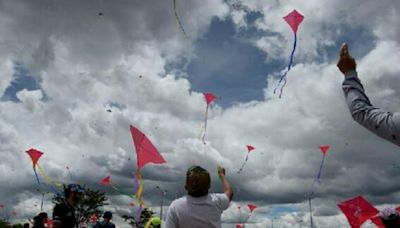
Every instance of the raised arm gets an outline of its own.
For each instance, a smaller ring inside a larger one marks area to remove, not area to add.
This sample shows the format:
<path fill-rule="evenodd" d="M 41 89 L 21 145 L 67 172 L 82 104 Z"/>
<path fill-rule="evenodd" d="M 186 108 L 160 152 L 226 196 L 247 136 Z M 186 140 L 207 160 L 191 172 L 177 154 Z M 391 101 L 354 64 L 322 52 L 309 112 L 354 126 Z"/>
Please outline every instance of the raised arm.
<path fill-rule="evenodd" d="M 225 169 L 221 167 L 218 167 L 218 174 L 222 182 L 223 186 L 223 190 L 225 194 L 226 194 L 229 199 L 229 201 L 231 201 L 233 197 L 233 191 L 231 186 L 227 178 L 226 177 L 225 173 Z"/>
<path fill-rule="evenodd" d="M 337 65 L 340 71 L 346 76 L 342 86 L 345 95 L 346 101 L 353 119 L 366 128 L 381 137 L 399 146 L 400 146 L 400 113 L 391 113 L 375 107 L 370 102 L 358 77 L 356 70 L 356 61 L 350 56 L 347 45 L 343 44 L 341 48 L 339 60 Z"/>

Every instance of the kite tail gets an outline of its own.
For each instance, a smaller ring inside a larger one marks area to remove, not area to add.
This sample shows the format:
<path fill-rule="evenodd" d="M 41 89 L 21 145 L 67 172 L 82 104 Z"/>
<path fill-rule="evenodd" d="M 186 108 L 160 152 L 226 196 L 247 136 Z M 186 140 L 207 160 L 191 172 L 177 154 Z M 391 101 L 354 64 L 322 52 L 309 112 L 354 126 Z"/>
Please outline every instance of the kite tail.
<path fill-rule="evenodd" d="M 41 185 L 38 175 L 36 171 L 36 168 L 35 167 L 33 168 L 36 179 L 39 185 Z"/>
<path fill-rule="evenodd" d="M 137 174 L 139 181 L 139 187 L 136 193 L 136 197 L 140 205 L 143 205 L 144 203 L 142 199 L 142 197 L 144 190 L 143 182 L 142 178 L 141 173 L 139 173 Z"/>
<path fill-rule="evenodd" d="M 275 94 L 277 89 L 283 80 L 284 83 L 281 88 L 280 91 L 279 98 L 281 98 L 283 90 L 283 89 L 286 85 L 286 76 L 287 74 L 290 70 L 293 64 L 293 60 L 295 51 L 296 50 L 297 42 L 297 33 L 294 33 L 294 39 L 293 48 L 290 57 L 289 63 L 287 69 L 282 75 L 277 85 L 274 90 L 274 94 Z"/>
<path fill-rule="evenodd" d="M 134 190 L 135 194 L 138 192 L 140 184 L 139 180 L 136 174 L 134 177 L 134 186 L 135 184 Z"/>
<path fill-rule="evenodd" d="M 179 27 L 180 27 L 185 37 L 185 38 L 189 38 L 188 37 L 180 20 L 177 12 L 176 5 L 176 0 L 174 0 L 174 10 L 175 18 Z"/>
<path fill-rule="evenodd" d="M 244 167 L 247 162 L 249 157 L 249 153 L 248 153 L 244 162 L 238 172 L 239 175 L 242 171 Z"/>
<path fill-rule="evenodd" d="M 135 216 L 136 221 L 139 221 L 140 222 L 141 215 L 143 208 L 142 204 L 140 204 Z"/>
<path fill-rule="evenodd" d="M 40 173 L 44 179 L 47 183 L 52 184 L 59 188 L 61 188 L 63 185 L 60 183 L 58 183 L 53 180 L 47 175 L 42 167 L 38 164 L 36 165 L 38 168 Z"/>
<path fill-rule="evenodd" d="M 203 144 L 206 144 L 205 139 L 207 127 L 208 115 L 208 113 L 209 105 L 207 105 L 205 114 L 204 123 L 204 128 L 203 135 L 201 139 L 202 139 Z"/>

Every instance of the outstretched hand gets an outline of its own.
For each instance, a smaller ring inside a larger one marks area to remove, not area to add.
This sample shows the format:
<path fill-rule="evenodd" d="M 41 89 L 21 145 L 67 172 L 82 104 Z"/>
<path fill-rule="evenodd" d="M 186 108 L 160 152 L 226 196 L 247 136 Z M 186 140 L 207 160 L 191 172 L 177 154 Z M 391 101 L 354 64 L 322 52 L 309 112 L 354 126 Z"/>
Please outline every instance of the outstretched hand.
<path fill-rule="evenodd" d="M 218 173 L 219 177 L 221 177 L 225 176 L 225 168 L 224 168 L 220 166 L 218 166 L 217 169 L 218 169 Z"/>
<path fill-rule="evenodd" d="M 354 59 L 349 53 L 348 49 L 348 45 L 345 43 L 343 43 L 340 49 L 339 59 L 337 65 L 337 66 L 342 73 L 344 74 L 352 70 L 356 70 L 356 63 Z"/>

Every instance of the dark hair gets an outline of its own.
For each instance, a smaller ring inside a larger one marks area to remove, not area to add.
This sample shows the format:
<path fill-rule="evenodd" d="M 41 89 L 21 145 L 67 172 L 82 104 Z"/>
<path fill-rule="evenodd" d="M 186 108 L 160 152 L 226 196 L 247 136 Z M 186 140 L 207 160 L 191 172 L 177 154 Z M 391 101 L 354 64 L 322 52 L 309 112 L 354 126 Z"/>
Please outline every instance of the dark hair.
<path fill-rule="evenodd" d="M 387 228 L 396 228 L 400 227 L 400 219 L 397 215 L 396 217 L 389 217 L 389 219 L 385 219 L 381 218 L 382 222 L 385 226 Z"/>
<path fill-rule="evenodd" d="M 30 227 L 29 223 L 24 223 L 23 226 L 25 228 L 29 228 Z"/>
<path fill-rule="evenodd" d="M 48 217 L 47 213 L 43 212 L 40 213 L 36 216 L 34 218 L 34 227 L 42 227 L 43 225 L 43 220 L 44 218 L 48 218 Z"/>
<path fill-rule="evenodd" d="M 199 166 L 191 166 L 193 167 L 189 168 L 186 174 L 186 185 L 185 187 L 188 192 L 188 194 L 194 197 L 199 197 L 207 195 L 210 187 L 211 181 L 210 176 L 208 171 L 203 168 Z"/>
<path fill-rule="evenodd" d="M 111 220 L 112 218 L 112 213 L 110 211 L 106 211 L 103 216 L 103 218 L 106 218 Z"/>

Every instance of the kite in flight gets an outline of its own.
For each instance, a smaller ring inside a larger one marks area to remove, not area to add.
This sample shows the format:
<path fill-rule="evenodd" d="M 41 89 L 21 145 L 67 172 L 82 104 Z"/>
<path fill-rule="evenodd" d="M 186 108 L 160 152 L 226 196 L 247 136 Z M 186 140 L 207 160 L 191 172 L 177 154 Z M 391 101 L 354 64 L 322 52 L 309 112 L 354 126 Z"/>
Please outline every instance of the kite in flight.
<path fill-rule="evenodd" d="M 329 145 L 322 145 L 319 147 L 321 152 L 323 155 L 323 157 L 320 165 L 319 170 L 315 179 L 313 180 L 311 188 L 311 192 L 308 195 L 309 207 L 310 217 L 311 227 L 313 227 L 312 210 L 312 205 L 311 201 L 314 194 L 314 186 L 317 181 L 320 185 L 320 180 L 322 172 L 322 170 L 326 154 L 329 151 L 330 147 Z"/>
<path fill-rule="evenodd" d="M 319 182 L 317 183 L 320 183 L 321 173 L 322 175 L 322 169 L 324 162 L 325 157 L 327 152 L 329 151 L 330 147 L 329 145 L 321 145 L 320 148 L 320 150 L 323 155 L 323 156 L 320 166 L 319 171 L 315 180 Z"/>
<path fill-rule="evenodd" d="M 204 126 L 202 127 L 203 133 L 203 135 L 201 137 L 202 140 L 205 145 L 205 139 L 207 127 L 208 113 L 209 107 L 214 101 L 217 97 L 212 93 L 203 93 L 206 103 L 206 108 L 204 120 Z"/>
<path fill-rule="evenodd" d="M 243 170 L 244 167 L 248 160 L 250 152 L 254 150 L 255 150 L 255 146 L 254 148 L 252 145 L 248 145 L 246 146 L 248 151 L 244 162 L 238 172 L 239 175 Z"/>
<path fill-rule="evenodd" d="M 143 182 L 141 174 L 141 171 L 144 166 L 149 163 L 160 164 L 166 163 L 165 159 L 162 156 L 157 149 L 147 137 L 141 131 L 134 127 L 130 125 L 130 129 L 136 152 L 137 156 L 137 170 L 136 175 L 138 179 L 139 186 L 136 193 L 136 197 L 139 203 L 139 209 L 136 217 L 140 217 L 141 213 L 144 203 L 142 197 L 144 190 Z"/>
<path fill-rule="evenodd" d="M 114 186 L 111 182 L 111 176 L 107 176 L 103 178 L 100 182 L 100 184 L 107 186 L 109 186 L 115 190 L 117 192 L 123 195 L 125 195 L 129 197 L 134 198 L 134 195 L 127 194 L 123 192 L 118 188 Z M 140 186 L 136 185 L 134 191 L 136 193 L 138 189 L 138 187 Z M 136 176 L 135 177 L 136 179 Z"/>
<path fill-rule="evenodd" d="M 352 228 L 359 228 L 366 221 L 372 218 L 379 213 L 379 211 L 369 203 L 366 199 L 361 196 L 356 197 L 342 202 L 337 205 L 342 212 L 343 212 L 347 219 L 351 227 Z"/>
<path fill-rule="evenodd" d="M 32 148 L 25 152 L 30 156 L 30 157 L 32 161 L 34 173 L 38 183 L 40 186 L 40 181 L 36 171 L 36 166 L 38 162 L 38 161 L 43 154 L 44 153 L 35 149 Z"/>
<path fill-rule="evenodd" d="M 285 86 L 287 81 L 286 78 L 287 73 L 289 72 L 293 64 L 293 59 L 297 44 L 297 31 L 299 26 L 305 17 L 295 10 L 293 10 L 293 11 L 283 18 L 289 25 L 294 33 L 294 39 L 293 48 L 290 57 L 289 63 L 287 69 L 282 75 L 278 83 L 278 84 L 274 90 L 274 94 L 281 83 L 283 80 L 283 84 L 281 87 L 280 91 L 279 98 L 281 98 L 283 90 Z"/>
<path fill-rule="evenodd" d="M 247 222 L 250 218 L 254 211 L 257 207 L 256 205 L 252 204 L 248 204 L 247 206 L 250 212 L 250 213 L 244 221 L 242 222 L 241 217 L 241 206 L 238 206 L 239 214 L 239 221 L 240 223 L 247 223 Z M 245 227 L 245 225 L 241 224 L 236 224 L 236 227 Z"/>

